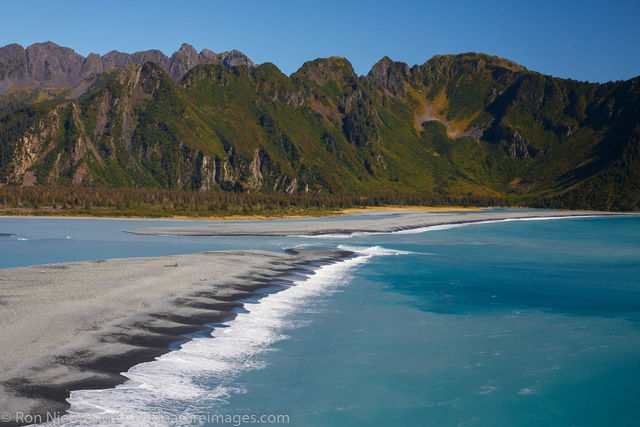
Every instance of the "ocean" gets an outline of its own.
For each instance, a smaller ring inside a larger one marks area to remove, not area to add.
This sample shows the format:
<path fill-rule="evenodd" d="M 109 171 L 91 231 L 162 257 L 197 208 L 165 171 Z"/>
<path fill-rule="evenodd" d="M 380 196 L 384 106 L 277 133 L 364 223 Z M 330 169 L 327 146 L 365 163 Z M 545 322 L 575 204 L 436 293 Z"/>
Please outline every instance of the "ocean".
<path fill-rule="evenodd" d="M 198 334 L 155 361 L 136 365 L 126 374 L 131 380 L 113 389 L 71 392 L 71 413 L 80 417 L 67 424 L 83 425 L 81 416 L 106 414 L 125 417 L 141 417 L 137 425 L 158 415 L 153 424 L 172 419 L 181 424 L 221 425 L 223 415 L 230 424 L 243 425 L 242 415 L 304 426 L 399 425 L 411 426 L 562 425 L 640 425 L 640 376 L 640 217 L 612 217 L 500 222 L 382 234 L 318 237 L 171 237 L 131 235 L 122 230 L 146 226 L 176 225 L 194 222 L 84 219 L 0 218 L 0 233 L 14 233 L 0 238 L 0 267 L 103 258 L 162 255 L 224 249 L 262 249 L 280 251 L 294 247 L 344 248 L 357 253 L 352 258 L 320 268 L 294 286 L 279 292 L 264 290 L 264 296 L 247 301 L 234 320 L 216 326 L 212 334 Z"/>

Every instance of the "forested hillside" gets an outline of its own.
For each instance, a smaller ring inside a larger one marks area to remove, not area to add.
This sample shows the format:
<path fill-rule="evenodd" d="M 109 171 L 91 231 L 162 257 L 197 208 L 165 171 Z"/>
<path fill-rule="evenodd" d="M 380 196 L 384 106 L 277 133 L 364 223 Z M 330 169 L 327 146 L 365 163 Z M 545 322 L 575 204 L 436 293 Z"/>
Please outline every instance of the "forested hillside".
<path fill-rule="evenodd" d="M 130 62 L 95 73 L 72 85 L 67 78 L 58 89 L 38 83 L 6 91 L 0 98 L 0 106 L 7 106 L 0 118 L 0 180 L 3 184 L 165 189 L 243 193 L 328 195 L 355 194 L 401 194 L 455 200 L 493 200 L 532 206 L 626 210 L 640 210 L 640 78 L 603 85 L 543 76 L 502 58 L 472 53 L 440 56 L 413 67 L 383 57 L 366 76 L 357 76 L 346 59 L 335 57 L 310 61 L 289 77 L 281 73 L 275 65 L 201 60 L 177 79 L 163 64 Z M 0 54 L 0 71 L 9 69 L 6 59 Z M 1 76 L 7 86 L 7 71 Z"/>

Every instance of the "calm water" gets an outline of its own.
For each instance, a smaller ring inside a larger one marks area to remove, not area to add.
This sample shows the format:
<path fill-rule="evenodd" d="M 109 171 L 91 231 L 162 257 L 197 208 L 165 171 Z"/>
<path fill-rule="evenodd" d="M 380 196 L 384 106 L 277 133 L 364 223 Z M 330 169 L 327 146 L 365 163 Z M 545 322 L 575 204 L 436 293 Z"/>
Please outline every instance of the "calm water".
<path fill-rule="evenodd" d="M 359 257 L 323 268 L 296 286 L 245 305 L 247 310 L 209 336 L 196 338 L 154 362 L 137 365 L 127 374 L 132 380 L 112 390 L 74 392 L 70 400 L 76 413 L 226 414 L 288 414 L 292 425 L 639 425 L 640 418 L 638 382 L 640 378 L 640 218 L 601 218 L 511 222 L 483 224 L 412 234 L 385 234 L 339 238 L 188 238 L 137 236 L 120 232 L 125 229 L 158 224 L 139 221 L 0 219 L 0 232 L 18 233 L 11 237 L 0 237 L 0 263 L 3 267 L 55 261 L 181 253 L 215 249 L 262 248 L 277 250 L 295 246 L 341 247 L 361 252 Z"/>

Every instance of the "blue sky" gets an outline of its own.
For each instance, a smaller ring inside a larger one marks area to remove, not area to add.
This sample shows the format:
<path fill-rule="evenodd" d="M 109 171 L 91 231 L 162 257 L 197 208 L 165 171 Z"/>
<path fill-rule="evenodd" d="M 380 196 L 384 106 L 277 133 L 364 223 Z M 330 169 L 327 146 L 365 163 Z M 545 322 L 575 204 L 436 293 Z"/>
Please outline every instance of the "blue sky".
<path fill-rule="evenodd" d="M 103 54 L 113 49 L 128 52 L 157 48 L 169 55 L 184 42 L 192 44 L 198 51 L 205 47 L 217 52 L 234 49 L 243 51 L 256 62 L 274 62 L 284 73 L 291 74 L 307 60 L 334 55 L 348 57 L 358 74 L 366 74 L 372 65 L 383 56 L 413 64 L 421 64 L 436 54 L 476 51 L 502 56 L 542 73 L 581 80 L 602 81 L 626 79 L 640 75 L 640 1 L 619 0 L 599 1 L 584 0 L 528 1 L 428 1 L 406 0 L 385 1 L 281 0 L 244 1 L 118 1 L 48 1 L 22 0 L 14 2 L 0 2 L 0 45 L 18 43 L 26 46 L 34 42 L 50 40 L 73 49 L 84 55 L 93 52 Z"/>

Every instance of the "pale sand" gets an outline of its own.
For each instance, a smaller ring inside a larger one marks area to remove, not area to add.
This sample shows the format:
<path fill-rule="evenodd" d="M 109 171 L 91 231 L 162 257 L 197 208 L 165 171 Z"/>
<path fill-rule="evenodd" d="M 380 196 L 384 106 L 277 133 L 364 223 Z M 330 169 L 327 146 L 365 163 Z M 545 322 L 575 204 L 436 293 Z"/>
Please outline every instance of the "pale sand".
<path fill-rule="evenodd" d="M 299 250 L 284 254 L 260 251 L 211 252 L 188 255 L 52 264 L 0 270 L 0 393 L 0 412 L 43 414 L 68 408 L 65 400 L 70 390 L 77 389 L 111 387 L 126 380 L 120 374 L 135 364 L 150 360 L 168 351 L 168 344 L 185 339 L 179 335 L 205 329 L 202 324 L 230 319 L 235 315 L 232 310 L 242 305 L 237 300 L 256 295 L 255 290 L 269 286 L 289 286 L 293 279 L 312 272 L 312 267 L 348 256 L 350 252 Z"/>
<path fill-rule="evenodd" d="M 159 235 L 204 236 L 241 236 L 245 235 L 268 236 L 343 234 L 358 232 L 392 232 L 440 225 L 459 224 L 512 219 L 522 219 L 578 217 L 590 216 L 631 215 L 618 213 L 578 211 L 542 211 L 475 212 L 455 213 L 429 212 L 395 212 L 392 218 L 343 219 L 303 220 L 280 222 L 243 222 L 177 227 L 160 227 L 135 229 L 128 231 L 136 234 Z"/>

